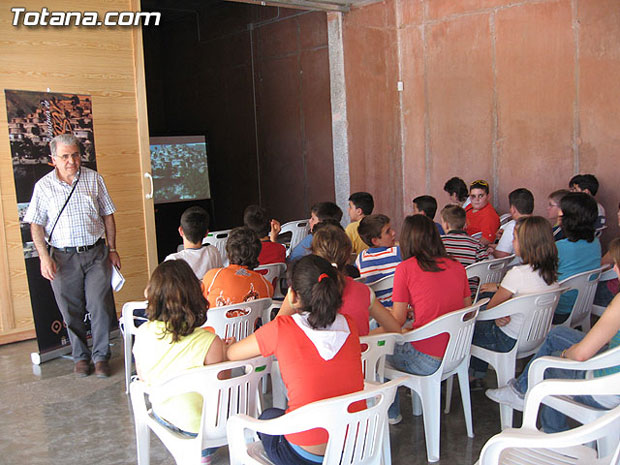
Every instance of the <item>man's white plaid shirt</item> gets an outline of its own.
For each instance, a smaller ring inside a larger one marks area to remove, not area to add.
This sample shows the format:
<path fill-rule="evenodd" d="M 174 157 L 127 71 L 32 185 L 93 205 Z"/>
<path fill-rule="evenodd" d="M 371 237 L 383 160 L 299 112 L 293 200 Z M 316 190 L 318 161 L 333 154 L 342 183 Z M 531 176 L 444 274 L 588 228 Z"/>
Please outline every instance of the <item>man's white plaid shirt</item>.
<path fill-rule="evenodd" d="M 102 217 L 114 213 L 116 209 L 109 195 L 102 177 L 95 171 L 85 167 L 81 167 L 79 181 L 71 198 L 60 216 L 52 237 L 51 245 L 60 248 L 92 245 L 103 235 L 105 230 Z M 72 187 L 59 179 L 55 170 L 41 178 L 35 185 L 32 198 L 23 222 L 37 224 L 45 227 L 45 233 L 47 240 L 55 221 L 70 192 Z"/>

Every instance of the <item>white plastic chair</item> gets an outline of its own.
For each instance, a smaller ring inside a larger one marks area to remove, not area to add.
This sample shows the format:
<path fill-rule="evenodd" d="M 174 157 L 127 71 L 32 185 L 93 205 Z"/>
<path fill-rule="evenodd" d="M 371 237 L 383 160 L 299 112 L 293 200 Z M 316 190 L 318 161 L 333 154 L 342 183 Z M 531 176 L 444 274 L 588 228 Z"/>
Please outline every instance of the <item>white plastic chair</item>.
<path fill-rule="evenodd" d="M 268 281 L 272 284 L 274 290 L 273 299 L 283 299 L 284 297 L 281 291 L 280 284 L 280 280 L 286 276 L 286 270 L 287 268 L 285 263 L 271 263 L 273 264 L 262 265 L 254 269 L 254 271 L 262 275 Z"/>
<path fill-rule="evenodd" d="M 479 282 L 473 302 L 477 302 L 482 284 L 491 283 L 500 283 L 508 270 L 510 262 L 514 259 L 514 254 L 506 257 L 495 259 L 481 261 L 470 265 L 466 267 L 467 279 L 478 278 Z"/>
<path fill-rule="evenodd" d="M 222 261 L 224 267 L 228 266 L 229 262 L 226 251 L 226 243 L 228 239 L 229 234 L 233 229 L 226 229 L 228 230 L 213 231 L 209 232 L 207 236 L 203 239 L 202 244 L 209 244 L 217 248 L 221 255 Z"/>
<path fill-rule="evenodd" d="M 482 238 L 482 232 L 478 232 L 473 234 L 470 236 L 476 239 L 479 240 Z"/>
<path fill-rule="evenodd" d="M 240 415 L 230 418 L 227 426 L 230 458 L 230 465 L 271 464 L 260 441 L 254 442 L 247 442 L 246 430 L 273 435 L 281 435 L 305 431 L 315 428 L 322 428 L 328 431 L 329 437 L 323 463 L 327 464 L 368 465 L 391 465 L 391 458 L 387 411 L 394 398 L 396 390 L 402 379 L 397 379 L 381 385 L 368 384 L 363 391 L 323 400 L 308 404 L 283 416 L 269 420 L 258 420 L 245 415 Z M 368 401 L 368 409 L 349 413 L 348 408 L 353 402 Z"/>
<path fill-rule="evenodd" d="M 393 354 L 395 343 L 402 341 L 402 335 L 397 333 L 382 333 L 384 334 L 370 335 L 360 337 L 360 344 L 365 347 L 362 348 L 362 365 L 365 381 L 370 382 L 383 383 L 385 378 L 385 360 L 387 355 Z"/>
<path fill-rule="evenodd" d="M 299 220 L 286 223 L 281 226 L 280 236 L 286 233 L 291 233 L 291 239 L 288 245 L 287 250 L 287 258 L 293 249 L 309 234 L 310 228 L 308 220 Z"/>
<path fill-rule="evenodd" d="M 429 376 L 415 375 L 399 371 L 386 364 L 385 376 L 391 380 L 403 376 L 407 379 L 403 384 L 411 390 L 414 414 L 419 415 L 419 395 L 421 399 L 427 451 L 427 458 L 430 463 L 439 460 L 440 454 L 440 422 L 441 382 L 454 374 L 458 375 L 459 382 L 468 437 L 473 437 L 473 430 L 468 372 L 471 345 L 476 317 L 481 306 L 487 303 L 490 299 L 486 298 L 469 307 L 446 314 L 421 327 L 402 335 L 402 342 L 406 343 L 423 340 L 444 333 L 449 334 L 449 341 L 439 369 Z"/>
<path fill-rule="evenodd" d="M 618 276 L 614 269 L 607 269 L 601 273 L 600 280 L 599 278 L 599 283 L 605 282 L 610 280 L 617 279 Z M 591 313 L 597 316 L 601 317 L 604 311 L 605 311 L 606 307 L 593 304 Z"/>
<path fill-rule="evenodd" d="M 147 307 L 147 301 L 132 301 L 126 303 L 123 305 L 121 317 L 119 321 L 119 325 L 122 331 L 124 347 L 125 377 L 126 389 L 125 393 L 129 394 L 129 387 L 131 380 L 131 375 L 133 367 L 133 357 L 132 353 L 133 337 L 135 336 L 137 329 L 135 322 L 139 321 L 143 322 L 148 321 L 146 317 L 134 314 L 136 310 L 140 310 L 144 311 Z"/>
<path fill-rule="evenodd" d="M 602 267 L 597 269 L 586 271 L 572 276 L 561 281 L 559 284 L 563 287 L 571 289 L 576 289 L 578 293 L 569 317 L 561 325 L 573 328 L 581 326 L 584 332 L 588 332 L 591 327 L 590 317 L 597 286 L 601 275 Z"/>
<path fill-rule="evenodd" d="M 517 314 L 523 315 L 523 322 L 515 346 L 509 352 L 501 353 L 477 346 L 472 344 L 471 355 L 487 362 L 495 369 L 497 378 L 497 386 L 505 386 L 511 378 L 515 378 L 516 360 L 527 357 L 535 353 L 542 344 L 550 330 L 555 309 L 561 295 L 566 289 L 561 288 L 539 293 L 520 296 L 508 300 L 494 308 L 481 311 L 478 315 L 477 321 L 486 321 Z M 500 416 L 502 429 L 512 427 L 513 415 L 513 409 L 505 404 L 500 404 Z M 451 389 L 446 392 L 448 396 Z"/>
<path fill-rule="evenodd" d="M 207 310 L 207 320 L 202 328 L 207 328 L 211 327 L 220 338 L 225 339 L 233 337 L 238 341 L 246 337 L 254 332 L 257 319 L 263 317 L 266 311 L 271 305 L 271 298 L 261 299 L 219 307 L 212 307 Z"/>
<path fill-rule="evenodd" d="M 552 356 L 541 357 L 532 362 L 528 374 L 528 386 L 535 386 L 543 381 L 545 370 L 549 368 L 559 368 L 569 370 L 590 370 L 610 368 L 620 365 L 620 346 L 599 354 L 586 361 L 581 362 Z M 568 396 L 550 396 L 544 398 L 543 403 L 580 422 L 586 424 L 604 415 L 608 411 L 582 404 Z M 615 430 L 598 441 L 598 447 L 600 455 L 606 455 L 620 440 L 620 430 Z M 620 395 L 620 387 L 616 384 L 616 394 Z M 610 383 L 612 378 L 608 376 L 603 378 L 608 379 Z"/>
<path fill-rule="evenodd" d="M 393 290 L 394 278 L 394 274 L 392 274 L 384 277 L 378 280 L 371 283 L 366 284 L 373 290 L 375 294 L 381 293 L 383 291 L 389 290 L 390 292 L 389 296 L 389 300 L 391 300 L 391 291 Z M 381 300 L 387 297 L 381 296 L 378 298 Z"/>
<path fill-rule="evenodd" d="M 184 464 L 199 465 L 202 450 L 209 447 L 217 447 L 227 444 L 226 431 L 226 423 L 229 418 L 239 413 L 255 416 L 261 413 L 258 386 L 259 379 L 271 370 L 271 358 L 257 357 L 247 360 L 215 364 L 187 371 L 156 386 L 149 386 L 141 380 L 132 381 L 130 387 L 136 434 L 138 465 L 149 465 L 150 429 L 154 432 L 173 456 L 178 465 Z M 157 421 L 153 416 L 152 409 L 147 408 L 146 395 L 151 403 L 156 404 L 156 401 L 191 392 L 199 393 L 203 398 L 200 428 L 197 437 L 192 438 L 175 433 Z M 224 370 L 231 370 L 245 367 L 245 373 L 237 377 L 220 380 L 217 375 Z"/>
<path fill-rule="evenodd" d="M 620 373 L 608 377 L 585 380 L 547 380 L 533 387 L 526 395 L 522 428 L 507 429 L 490 439 L 482 449 L 478 465 L 530 465 L 535 464 L 556 465 L 617 465 L 620 461 L 620 442 L 616 441 L 607 455 L 602 453 L 597 457 L 595 450 L 583 445 L 607 435 L 611 431 L 617 431 L 620 427 L 620 406 L 609 411 L 599 418 L 587 424 L 565 432 L 546 434 L 537 430 L 536 425 L 537 416 L 540 404 L 547 396 L 554 395 L 583 394 L 618 394 L 618 385 L 620 381 Z"/>

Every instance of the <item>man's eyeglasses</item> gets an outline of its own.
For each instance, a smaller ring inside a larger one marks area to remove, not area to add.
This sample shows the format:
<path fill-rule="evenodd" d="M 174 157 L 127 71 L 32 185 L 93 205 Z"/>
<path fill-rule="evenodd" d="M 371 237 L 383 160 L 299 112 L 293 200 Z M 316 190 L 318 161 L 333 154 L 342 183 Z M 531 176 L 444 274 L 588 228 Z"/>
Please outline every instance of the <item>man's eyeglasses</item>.
<path fill-rule="evenodd" d="M 61 156 L 57 155 L 53 156 L 56 158 L 65 162 L 69 160 L 70 158 L 75 160 L 80 158 L 80 154 L 79 153 L 75 153 L 73 154 L 66 154 Z"/>

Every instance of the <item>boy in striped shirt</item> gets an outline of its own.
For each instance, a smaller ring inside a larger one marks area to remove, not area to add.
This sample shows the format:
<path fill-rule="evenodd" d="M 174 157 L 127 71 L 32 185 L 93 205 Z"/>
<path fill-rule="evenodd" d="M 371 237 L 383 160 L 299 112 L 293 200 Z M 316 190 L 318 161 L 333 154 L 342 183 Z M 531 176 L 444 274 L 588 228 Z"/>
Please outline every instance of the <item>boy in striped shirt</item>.
<path fill-rule="evenodd" d="M 390 218 L 382 214 L 373 214 L 364 217 L 360 222 L 358 232 L 361 238 L 369 247 L 358 255 L 355 264 L 360 272 L 360 277 L 364 278 L 364 282 L 368 284 L 394 274 L 397 265 L 402 261 L 400 249 L 395 243 L 396 234 L 390 223 Z M 377 292 L 376 296 L 385 307 L 392 307 L 392 288 Z"/>
<path fill-rule="evenodd" d="M 465 267 L 474 263 L 488 258 L 488 250 L 480 241 L 470 236 L 465 232 L 466 214 L 465 210 L 459 206 L 455 205 L 448 205 L 442 209 L 441 214 L 440 213 L 442 226 L 446 232 L 441 238 L 447 253 L 452 257 L 459 261 Z"/>

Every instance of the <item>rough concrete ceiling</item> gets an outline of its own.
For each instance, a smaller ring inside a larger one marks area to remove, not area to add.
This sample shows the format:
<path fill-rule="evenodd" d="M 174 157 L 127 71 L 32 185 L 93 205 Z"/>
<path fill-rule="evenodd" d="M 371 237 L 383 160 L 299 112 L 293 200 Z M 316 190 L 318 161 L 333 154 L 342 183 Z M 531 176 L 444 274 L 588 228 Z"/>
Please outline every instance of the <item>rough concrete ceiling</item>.
<path fill-rule="evenodd" d="M 227 0 L 229 1 L 266 6 L 278 6 L 290 8 L 309 10 L 336 11 L 347 12 L 353 7 L 358 7 L 377 2 L 382 0 Z"/>

